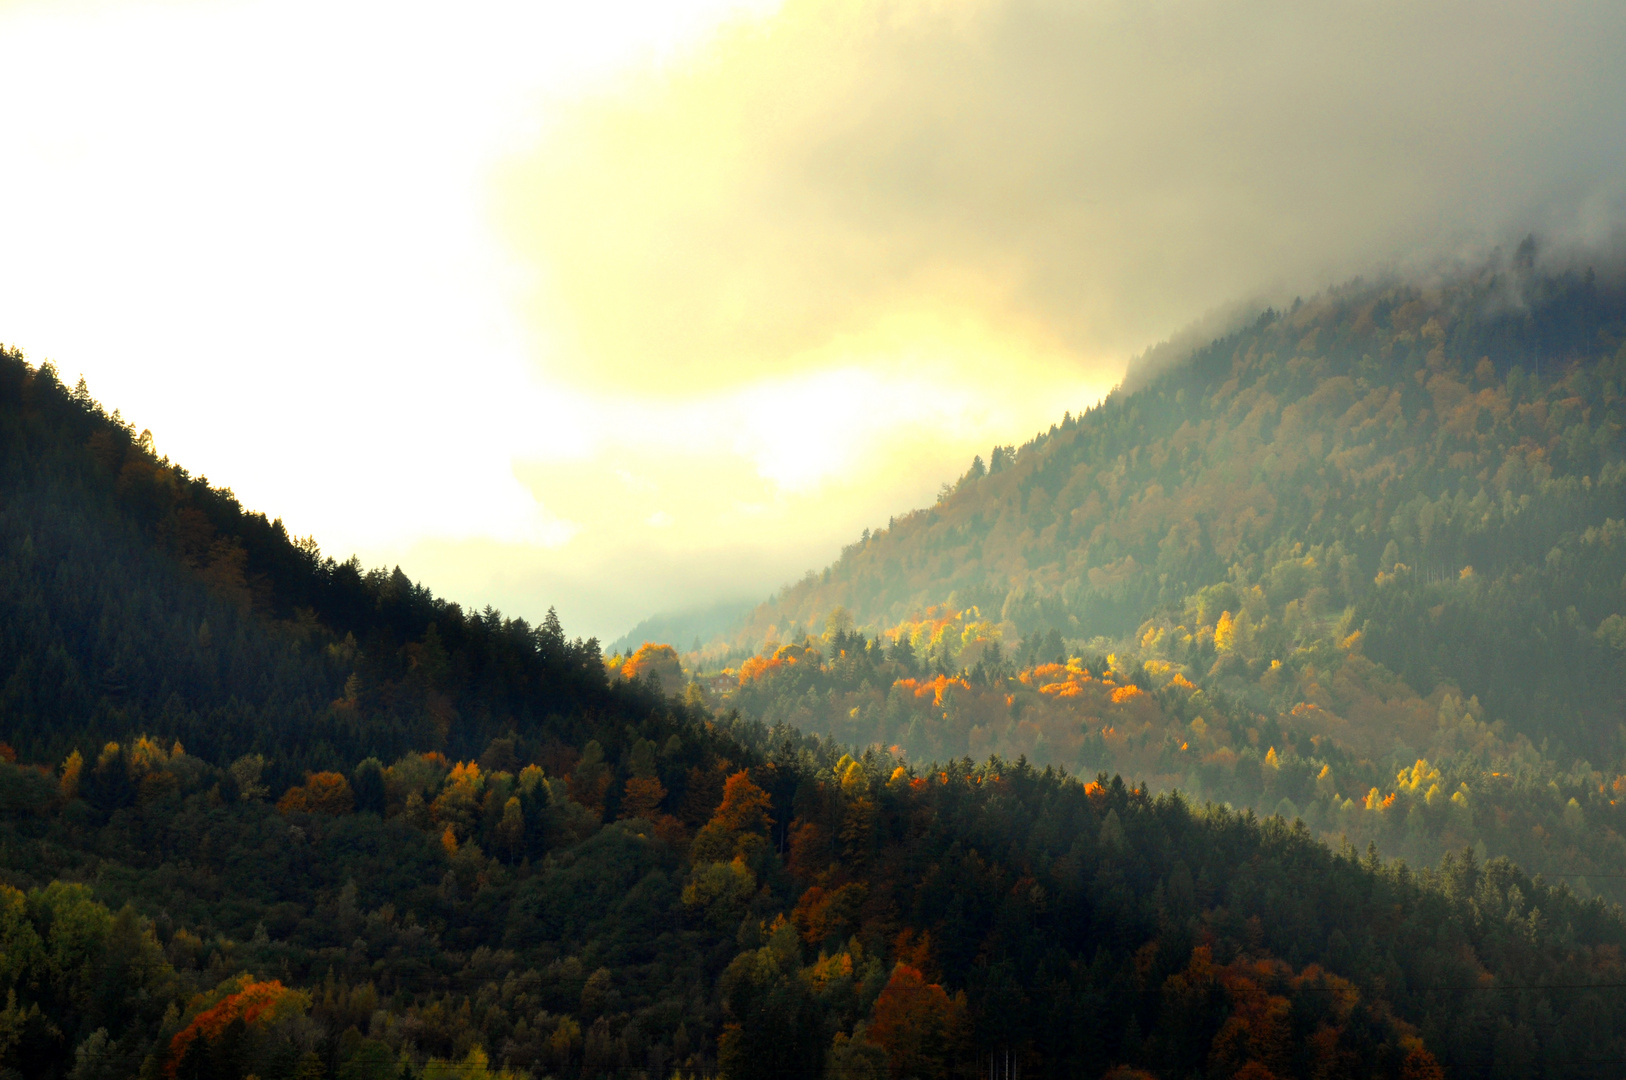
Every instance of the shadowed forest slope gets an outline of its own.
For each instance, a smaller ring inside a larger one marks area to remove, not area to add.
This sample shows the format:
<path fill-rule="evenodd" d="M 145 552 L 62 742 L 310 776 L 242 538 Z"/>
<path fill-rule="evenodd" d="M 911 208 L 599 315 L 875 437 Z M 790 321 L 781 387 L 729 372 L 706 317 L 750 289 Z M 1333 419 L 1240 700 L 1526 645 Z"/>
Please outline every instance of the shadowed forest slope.
<path fill-rule="evenodd" d="M 151 730 L 182 740 L 190 753 L 220 764 L 254 751 L 269 753 L 277 781 L 373 755 L 392 757 L 411 748 L 477 755 L 493 736 L 592 710 L 643 709 L 637 691 L 605 683 L 596 642 L 568 641 L 552 615 L 536 626 L 440 600 L 402 575 L 321 557 L 313 540 L 291 538 L 279 522 L 241 508 L 234 496 L 153 453 L 150 438 L 105 415 L 83 388 L 64 388 L 47 365 L 36 373 L 15 356 L 0 353 L 0 703 L 7 741 L 26 758 L 59 761 L 71 747 Z"/>

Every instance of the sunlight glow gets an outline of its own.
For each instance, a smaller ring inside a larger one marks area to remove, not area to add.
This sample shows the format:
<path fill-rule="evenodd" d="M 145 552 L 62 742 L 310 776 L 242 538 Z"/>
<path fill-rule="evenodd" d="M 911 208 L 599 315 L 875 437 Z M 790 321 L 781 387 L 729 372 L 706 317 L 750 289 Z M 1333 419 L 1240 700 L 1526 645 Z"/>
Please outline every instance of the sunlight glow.
<path fill-rule="evenodd" d="M 87 382 L 174 458 L 340 555 L 400 566 L 442 594 L 536 618 L 554 603 L 573 631 L 614 636 L 659 609 L 766 595 L 891 516 L 925 504 L 991 445 L 1018 443 L 1101 398 L 1137 352 L 1188 326 L 1192 340 L 1245 311 L 1388 268 L 1427 274 L 1535 231 L 1556 245 L 1609 241 L 1626 217 L 1626 82 L 1619 4 L 1458 0 L 1366 10 L 1275 1 L 1052 4 L 1005 0 L 728 0 L 394 4 L 371 0 L 0 0 L 0 340 Z"/>
<path fill-rule="evenodd" d="M 889 358 L 847 349 L 692 393 L 587 387 L 551 365 L 524 312 L 537 267 L 516 255 L 493 216 L 493 171 L 533 142 L 557 110 L 628 70 L 655 79 L 727 21 L 763 17 L 774 3 L 444 4 L 225 2 L 0 4 L 8 61 L 0 75 L 0 139 L 10 161 L 0 177 L 0 339 L 57 368 L 155 437 L 160 450 L 340 555 L 395 562 L 442 593 L 535 617 L 553 601 L 578 631 L 610 635 L 657 607 L 708 598 L 747 547 L 757 552 L 726 590 L 761 595 L 832 551 L 875 516 L 925 500 L 974 447 L 1023 435 L 1105 390 L 1092 383 L 1043 400 L 928 376 L 894 348 Z M 616 600 L 591 579 L 617 564 Z"/>

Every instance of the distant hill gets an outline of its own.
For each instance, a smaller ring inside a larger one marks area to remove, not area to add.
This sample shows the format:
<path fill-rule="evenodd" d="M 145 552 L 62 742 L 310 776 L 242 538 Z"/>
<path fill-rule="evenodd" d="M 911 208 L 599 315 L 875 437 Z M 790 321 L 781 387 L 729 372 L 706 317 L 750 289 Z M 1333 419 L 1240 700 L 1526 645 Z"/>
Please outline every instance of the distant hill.
<path fill-rule="evenodd" d="M 1069 416 L 1021 447 L 995 447 L 931 507 L 909 513 L 847 547 L 834 565 L 787 588 L 753 613 L 740 637 L 754 644 L 820 632 L 837 608 L 873 633 L 884 633 L 938 606 L 991 623 L 1006 646 L 1052 631 L 1075 645 L 1195 664 L 1190 648 L 1226 607 L 1248 618 L 1260 658 L 1288 661 L 1333 620 L 1363 633 L 1364 651 L 1425 697 L 1445 683 L 1480 701 L 1487 717 L 1563 753 L 1613 759 L 1626 706 L 1626 667 L 1616 646 L 1626 607 L 1626 563 L 1616 534 L 1626 519 L 1626 289 L 1586 268 L 1539 273 L 1528 244 L 1512 259 L 1444 283 L 1357 282 L 1258 319 L 1078 417 Z M 1168 626 L 1158 646 L 1140 650 L 1141 639 Z"/>
<path fill-rule="evenodd" d="M 606 655 L 624 655 L 633 653 L 646 642 L 670 644 L 679 649 L 696 649 L 720 637 L 731 636 L 747 615 L 758 606 L 756 601 L 731 601 L 674 612 L 658 614 L 645 619 L 605 648 Z"/>
<path fill-rule="evenodd" d="M 1528 246 L 1513 261 L 1426 286 L 1399 281 L 1356 282 L 1249 324 L 1142 375 L 1135 385 L 1019 447 L 995 447 L 930 508 L 905 514 L 753 612 L 741 637 L 757 655 L 702 678 L 718 707 L 928 762 L 1001 755 L 1082 773 L 1124 772 L 1153 786 L 1301 819 L 1328 843 L 1373 841 L 1425 864 L 1466 845 L 1626 901 L 1626 290 L 1589 269 L 1538 273 Z"/>

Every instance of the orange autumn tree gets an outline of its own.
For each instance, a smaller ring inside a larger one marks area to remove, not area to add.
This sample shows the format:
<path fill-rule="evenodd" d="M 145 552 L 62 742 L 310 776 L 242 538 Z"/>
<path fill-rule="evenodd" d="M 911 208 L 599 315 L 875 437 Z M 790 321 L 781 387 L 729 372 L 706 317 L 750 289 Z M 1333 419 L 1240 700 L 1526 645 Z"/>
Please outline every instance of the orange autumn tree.
<path fill-rule="evenodd" d="M 733 833 L 766 833 L 771 823 L 768 813 L 771 801 L 765 791 L 750 780 L 748 772 L 742 770 L 731 775 L 725 783 L 723 800 L 713 815 L 712 824 Z"/>
<path fill-rule="evenodd" d="M 1419 1042 L 1411 1046 L 1401 1066 L 1401 1080 L 1444 1080 L 1445 1073 L 1433 1055 Z"/>
<path fill-rule="evenodd" d="M 668 792 L 657 776 L 654 747 L 649 741 L 639 738 L 632 748 L 630 764 L 632 775 L 626 782 L 623 794 L 621 816 L 625 818 L 641 818 L 652 821 L 660 817 L 660 807 Z"/>
<path fill-rule="evenodd" d="M 288 989 L 278 980 L 251 982 L 244 976 L 239 979 L 241 988 L 195 1016 L 192 1021 L 172 1038 L 164 1067 L 165 1076 L 175 1077 L 188 1049 L 201 1039 L 205 1043 L 217 1040 L 233 1022 L 240 1021 L 246 1026 L 300 1014 L 309 1006 L 309 998 L 303 993 Z"/>
<path fill-rule="evenodd" d="M 642 777 L 634 776 L 627 781 L 622 803 L 621 818 L 641 818 L 652 821 L 658 814 L 660 805 L 666 794 L 666 790 L 657 777 Z"/>
<path fill-rule="evenodd" d="M 318 813 L 337 816 L 349 813 L 354 809 L 354 797 L 346 778 L 338 772 L 325 771 L 307 775 L 305 785 L 290 788 L 277 803 L 277 810 L 284 815 L 295 812 Z"/>
<path fill-rule="evenodd" d="M 857 930 L 861 916 L 861 909 L 869 894 L 867 886 L 860 882 L 850 882 L 834 889 L 827 889 L 818 885 L 811 886 L 803 895 L 792 912 L 791 920 L 807 944 L 816 947 L 835 935 L 839 941 Z"/>
<path fill-rule="evenodd" d="M 725 862 L 737 855 L 745 855 L 762 847 L 772 822 L 768 814 L 770 799 L 766 792 L 750 780 L 748 772 L 742 770 L 730 775 L 725 782 L 723 798 L 709 821 L 697 834 L 691 848 L 691 858 L 696 862 Z"/>
<path fill-rule="evenodd" d="M 684 683 L 684 676 L 677 653 L 671 645 L 645 642 L 620 668 L 621 676 L 629 681 L 641 678 L 654 677 L 665 694 L 672 694 L 681 689 Z"/>
<path fill-rule="evenodd" d="M 778 647 L 771 654 L 750 657 L 740 667 L 738 677 L 739 684 L 743 686 L 772 675 L 798 664 L 810 664 L 817 667 L 823 659 L 819 651 L 804 643 L 793 643 Z"/>
<path fill-rule="evenodd" d="M 926 982 L 920 970 L 900 962 L 895 966 L 887 984 L 875 1001 L 867 1036 L 887 1051 L 892 1074 L 895 1079 L 937 1080 L 948 1076 L 956 1044 L 962 1034 L 966 1003 L 963 992 L 950 997 L 941 985 Z"/>

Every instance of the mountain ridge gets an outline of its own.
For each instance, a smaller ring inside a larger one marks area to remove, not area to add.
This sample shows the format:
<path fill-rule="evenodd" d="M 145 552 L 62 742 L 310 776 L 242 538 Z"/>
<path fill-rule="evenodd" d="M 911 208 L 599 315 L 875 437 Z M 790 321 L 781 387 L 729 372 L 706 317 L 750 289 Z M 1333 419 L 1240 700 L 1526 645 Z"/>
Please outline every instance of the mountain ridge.
<path fill-rule="evenodd" d="M 754 612 L 739 640 L 758 642 L 797 627 L 817 631 L 836 607 L 877 633 L 936 604 L 977 609 L 1001 625 L 1008 640 L 1053 629 L 1074 640 L 1119 639 L 1234 572 L 1257 577 L 1270 568 L 1249 568 L 1275 540 L 1343 545 L 1351 601 L 1372 602 L 1375 575 L 1401 562 L 1413 574 L 1438 582 L 1471 566 L 1481 579 L 1494 578 L 1515 560 L 1540 561 L 1564 534 L 1623 519 L 1618 351 L 1626 326 L 1626 293 L 1584 270 L 1543 277 L 1524 249 L 1511 266 L 1492 266 L 1433 292 L 1404 284 L 1353 284 L 1285 312 L 1266 311 L 1253 325 L 1203 347 L 1138 390 L 1118 393 L 1078 418 L 1069 416 L 1019 449 L 997 446 L 985 468 L 980 459 L 933 507 L 914 510 L 848 548 L 826 571 L 794 583 Z M 1620 581 L 1600 581 L 1574 595 L 1589 637 L 1618 601 Z M 1368 648 L 1420 683 L 1431 675 L 1380 634 Z M 1474 691 L 1464 658 L 1436 657 L 1436 670 Z M 1469 527 L 1469 516 L 1501 513 L 1508 497 L 1515 503 L 1500 531 Z M 1509 713 L 1530 704 L 1503 687 Z M 1597 402 L 1578 393 L 1596 381 Z M 1245 459 L 1250 475 L 1228 473 Z"/>

